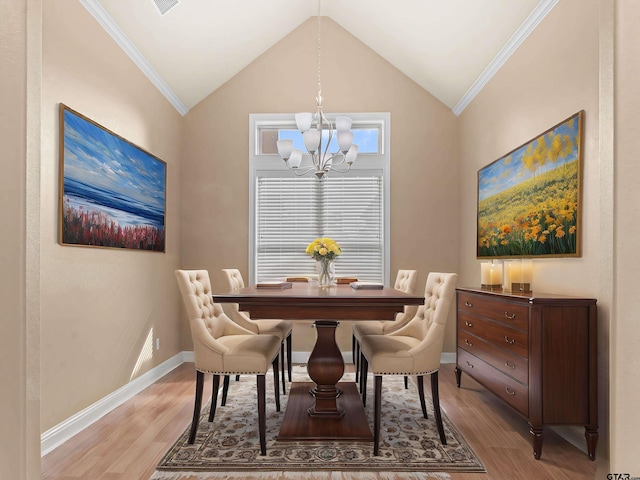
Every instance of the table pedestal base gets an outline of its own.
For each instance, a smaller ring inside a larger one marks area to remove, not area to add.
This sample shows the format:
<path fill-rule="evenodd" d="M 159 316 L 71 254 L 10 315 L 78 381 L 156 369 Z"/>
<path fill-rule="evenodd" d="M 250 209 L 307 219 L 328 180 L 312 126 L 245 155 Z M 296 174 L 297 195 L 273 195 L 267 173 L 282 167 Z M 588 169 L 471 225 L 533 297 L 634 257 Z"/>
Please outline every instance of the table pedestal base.
<path fill-rule="evenodd" d="M 287 406 L 277 440 L 282 441 L 356 441 L 373 442 L 373 436 L 358 392 L 355 383 L 349 382 L 341 382 L 336 386 L 343 392 L 336 400 L 338 411 L 342 412 L 341 418 L 329 415 L 311 415 L 310 409 L 317 405 L 317 399 L 309 392 L 316 386 L 311 382 L 295 382 L 291 384 Z"/>

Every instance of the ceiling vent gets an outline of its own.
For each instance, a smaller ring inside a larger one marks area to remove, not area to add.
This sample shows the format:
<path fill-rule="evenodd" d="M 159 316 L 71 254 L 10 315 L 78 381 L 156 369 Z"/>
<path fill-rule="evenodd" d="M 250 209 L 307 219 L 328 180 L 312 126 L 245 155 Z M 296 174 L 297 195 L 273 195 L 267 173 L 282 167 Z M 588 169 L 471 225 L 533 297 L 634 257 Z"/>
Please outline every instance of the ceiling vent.
<path fill-rule="evenodd" d="M 161 15 L 165 15 L 167 13 L 179 3 L 179 0 L 153 0 L 153 2 L 157 8 Z"/>

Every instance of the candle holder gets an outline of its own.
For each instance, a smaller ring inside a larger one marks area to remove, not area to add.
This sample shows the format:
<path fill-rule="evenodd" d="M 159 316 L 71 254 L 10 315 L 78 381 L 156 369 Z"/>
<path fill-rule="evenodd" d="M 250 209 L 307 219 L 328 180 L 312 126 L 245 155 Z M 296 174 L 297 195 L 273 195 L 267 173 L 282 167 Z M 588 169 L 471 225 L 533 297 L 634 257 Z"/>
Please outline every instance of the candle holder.
<path fill-rule="evenodd" d="M 533 263 L 532 259 L 520 259 L 516 260 L 509 260 L 504 262 L 504 272 L 502 289 L 505 291 L 515 293 L 528 293 L 532 292 L 532 283 Z"/>
<path fill-rule="evenodd" d="M 502 262 L 494 260 L 485 262 L 481 262 L 481 289 L 494 291 L 495 290 L 501 290 L 503 286 L 503 269 Z"/>

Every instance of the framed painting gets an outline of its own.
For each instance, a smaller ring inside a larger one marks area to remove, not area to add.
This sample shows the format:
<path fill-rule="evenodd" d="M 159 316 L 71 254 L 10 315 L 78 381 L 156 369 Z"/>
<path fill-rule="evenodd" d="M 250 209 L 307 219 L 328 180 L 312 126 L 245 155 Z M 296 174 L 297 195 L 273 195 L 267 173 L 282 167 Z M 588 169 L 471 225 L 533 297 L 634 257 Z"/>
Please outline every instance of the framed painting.
<path fill-rule="evenodd" d="M 563 257 L 580 256 L 581 182 L 582 156 L 582 135 L 584 111 L 580 111 L 478 171 L 477 246 L 477 258 L 551 257 L 556 256 Z"/>
<path fill-rule="evenodd" d="M 165 252 L 166 177 L 167 173 L 166 163 L 155 156 L 68 107 L 60 103 L 59 243 L 63 245 L 85 246 Z"/>

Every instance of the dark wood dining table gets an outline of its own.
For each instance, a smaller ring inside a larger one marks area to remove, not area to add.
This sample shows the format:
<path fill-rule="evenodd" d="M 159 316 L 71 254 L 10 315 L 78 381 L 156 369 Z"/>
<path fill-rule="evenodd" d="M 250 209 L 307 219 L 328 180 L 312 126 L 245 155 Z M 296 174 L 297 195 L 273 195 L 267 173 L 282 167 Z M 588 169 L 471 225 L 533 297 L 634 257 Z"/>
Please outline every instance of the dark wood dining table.
<path fill-rule="evenodd" d="M 373 438 L 355 382 L 341 381 L 345 370 L 345 363 L 337 343 L 335 334 L 340 320 L 359 321 L 394 320 L 396 314 L 403 311 L 405 305 L 420 305 L 424 303 L 424 296 L 410 295 L 392 288 L 374 289 L 355 289 L 348 285 L 334 285 L 330 287 L 319 287 L 303 281 L 285 289 L 247 287 L 222 294 L 213 294 L 213 301 L 219 303 L 238 303 L 240 310 L 248 312 L 253 319 L 313 320 L 317 333 L 316 342 L 307 363 L 307 370 L 312 382 L 294 382 L 290 389 L 288 403 L 277 440 L 287 441 L 328 440 L 372 441 Z"/>

